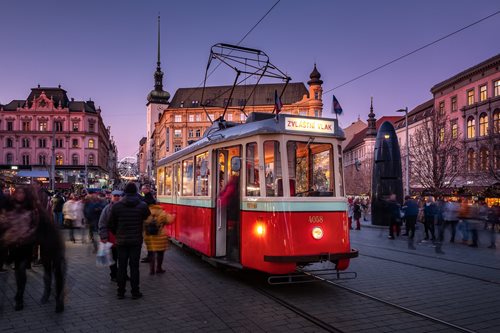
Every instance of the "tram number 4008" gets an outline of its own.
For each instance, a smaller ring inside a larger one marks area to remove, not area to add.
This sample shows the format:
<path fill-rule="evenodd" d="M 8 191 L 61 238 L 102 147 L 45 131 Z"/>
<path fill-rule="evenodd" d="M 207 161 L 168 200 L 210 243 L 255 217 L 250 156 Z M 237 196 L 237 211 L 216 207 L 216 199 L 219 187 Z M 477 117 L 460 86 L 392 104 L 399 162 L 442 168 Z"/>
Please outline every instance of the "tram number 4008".
<path fill-rule="evenodd" d="M 323 216 L 309 216 L 309 223 L 323 223 Z"/>

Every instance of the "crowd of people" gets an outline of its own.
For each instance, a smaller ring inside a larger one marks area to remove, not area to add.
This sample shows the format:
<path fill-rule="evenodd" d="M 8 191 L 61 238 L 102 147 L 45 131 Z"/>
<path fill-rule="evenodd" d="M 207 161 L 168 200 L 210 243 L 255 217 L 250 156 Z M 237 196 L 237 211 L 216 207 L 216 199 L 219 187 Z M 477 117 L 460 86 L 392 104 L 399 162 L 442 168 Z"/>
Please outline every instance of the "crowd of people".
<path fill-rule="evenodd" d="M 148 251 L 148 256 L 142 260 L 150 263 L 150 274 L 161 274 L 165 272 L 163 268 L 163 259 L 168 243 L 165 226 L 173 222 L 173 215 L 167 214 L 156 201 L 149 185 L 142 186 L 140 194 L 136 184 L 131 182 L 125 185 L 123 191 L 78 193 L 74 192 L 57 192 L 52 194 L 40 183 L 29 185 L 19 185 L 9 188 L 0 185 L 0 273 L 8 272 L 7 268 L 13 265 L 16 282 L 15 311 L 24 309 L 24 292 L 27 281 L 26 270 L 34 266 L 42 265 L 44 270 L 44 289 L 41 304 L 47 303 L 51 294 L 53 276 L 55 281 L 55 292 L 56 312 L 64 312 L 64 290 L 66 269 L 65 248 L 65 241 L 61 232 L 64 228 L 69 229 L 69 242 L 77 243 L 77 238 L 83 243 L 89 242 L 96 254 L 99 242 L 112 244 L 111 251 L 113 263 L 110 267 L 110 279 L 117 284 L 117 299 L 124 299 L 126 291 L 126 282 L 130 281 L 132 299 L 141 298 L 139 267 L 141 249 L 144 241 Z"/>

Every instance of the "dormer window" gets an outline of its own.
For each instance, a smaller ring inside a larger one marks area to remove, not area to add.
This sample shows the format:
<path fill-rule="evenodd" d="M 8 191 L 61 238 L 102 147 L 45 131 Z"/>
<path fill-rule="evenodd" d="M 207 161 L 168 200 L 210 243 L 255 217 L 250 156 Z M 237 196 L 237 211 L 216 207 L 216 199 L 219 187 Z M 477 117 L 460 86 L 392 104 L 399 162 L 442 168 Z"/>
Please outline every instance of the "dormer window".
<path fill-rule="evenodd" d="M 191 107 L 198 107 L 199 105 L 199 101 L 197 100 L 192 100 L 191 105 Z"/>

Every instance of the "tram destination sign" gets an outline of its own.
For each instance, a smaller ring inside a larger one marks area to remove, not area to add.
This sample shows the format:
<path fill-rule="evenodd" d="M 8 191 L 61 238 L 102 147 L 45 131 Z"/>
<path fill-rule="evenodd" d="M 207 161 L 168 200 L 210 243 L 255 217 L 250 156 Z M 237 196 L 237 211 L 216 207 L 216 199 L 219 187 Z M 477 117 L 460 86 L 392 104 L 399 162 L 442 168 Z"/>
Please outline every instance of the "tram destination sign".
<path fill-rule="evenodd" d="M 315 119 L 308 119 L 292 117 L 285 117 L 285 130 L 295 131 L 308 132 L 328 134 L 335 134 L 335 123 L 333 120 Z"/>

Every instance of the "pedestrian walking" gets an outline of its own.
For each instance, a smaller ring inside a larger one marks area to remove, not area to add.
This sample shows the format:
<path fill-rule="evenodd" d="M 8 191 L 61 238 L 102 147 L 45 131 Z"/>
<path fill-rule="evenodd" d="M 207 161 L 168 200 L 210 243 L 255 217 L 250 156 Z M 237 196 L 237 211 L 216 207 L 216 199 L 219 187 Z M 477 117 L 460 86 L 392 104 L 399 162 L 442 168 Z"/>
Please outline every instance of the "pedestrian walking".
<path fill-rule="evenodd" d="M 398 237 L 400 233 L 401 213 L 401 208 L 400 204 L 396 200 L 396 194 L 391 194 L 387 201 L 387 212 L 389 220 L 389 234 L 388 239 L 395 239 L 394 235 L 395 231 Z"/>
<path fill-rule="evenodd" d="M 137 193 L 137 186 L 130 182 L 125 186 L 123 199 L 112 206 L 111 215 L 108 226 L 109 230 L 115 235 L 118 254 L 118 298 L 123 300 L 126 290 L 126 282 L 127 266 L 130 266 L 130 279 L 132 298 L 137 299 L 143 296 L 139 289 L 140 280 L 139 265 L 141 248 L 143 241 L 143 227 L 144 221 L 151 213 L 145 202 L 141 200 Z"/>
<path fill-rule="evenodd" d="M 450 242 L 454 243 L 456 235 L 456 230 L 459 219 L 458 220 L 458 215 L 460 208 L 459 203 L 455 202 L 451 200 L 446 200 L 448 201 L 444 204 L 443 211 L 444 227 L 439 237 L 440 242 L 444 242 L 444 233 L 446 229 L 450 228 L 451 235 Z"/>
<path fill-rule="evenodd" d="M 173 216 L 166 213 L 160 205 L 156 204 L 148 205 L 151 214 L 145 222 L 144 227 L 145 234 L 144 239 L 148 252 L 150 269 L 150 275 L 161 274 L 165 272 L 162 266 L 163 264 L 164 254 L 168 247 L 168 238 L 166 233 L 165 226 L 173 222 Z"/>
<path fill-rule="evenodd" d="M 356 223 L 356 230 L 360 230 L 361 228 L 360 220 L 362 213 L 361 207 L 360 203 L 358 199 L 355 199 L 353 205 L 353 218 Z"/>
<path fill-rule="evenodd" d="M 408 235 L 408 247 L 411 249 L 415 249 L 414 244 L 414 240 L 417 217 L 419 212 L 419 207 L 417 201 L 409 196 L 406 196 L 404 204 L 402 208 L 406 222 L 406 232 Z"/>
<path fill-rule="evenodd" d="M 98 251 L 97 250 L 97 229 L 99 220 L 102 210 L 105 206 L 105 202 L 99 198 L 95 192 L 88 195 L 85 201 L 84 206 L 84 214 L 87 225 L 89 241 L 93 244 L 94 252 Z"/>
<path fill-rule="evenodd" d="M 491 249 L 496 249 L 496 229 L 497 227 L 500 223 L 499 219 L 500 217 L 500 205 L 497 203 L 491 207 L 489 213 L 488 217 L 488 221 L 490 224 L 490 246 L 487 247 Z"/>
<path fill-rule="evenodd" d="M 436 213 L 436 206 L 434 198 L 435 197 L 429 196 L 426 201 L 425 205 L 424 206 L 424 226 L 425 236 L 424 240 L 429 240 L 429 234 L 430 232 L 432 242 L 433 241 L 435 241 L 435 229 L 434 224 L 435 226 L 437 216 Z"/>
<path fill-rule="evenodd" d="M 151 193 L 151 188 L 149 184 L 146 184 L 141 187 L 142 199 L 148 206 L 156 203 L 156 199 L 154 197 L 152 191 Z M 148 251 L 147 255 L 143 258 L 141 260 L 142 263 L 149 263 L 152 255 L 149 250 Z"/>
<path fill-rule="evenodd" d="M 111 194 L 111 202 L 103 208 L 98 224 L 100 240 L 105 243 L 108 242 L 112 243 L 113 245 L 111 249 L 112 256 L 114 263 L 110 267 L 110 280 L 117 283 L 118 267 L 117 269 L 118 257 L 118 252 L 116 246 L 116 239 L 114 234 L 110 231 L 108 227 L 111 215 L 112 206 L 116 203 L 122 199 L 123 192 L 118 190 L 114 190 Z"/>

